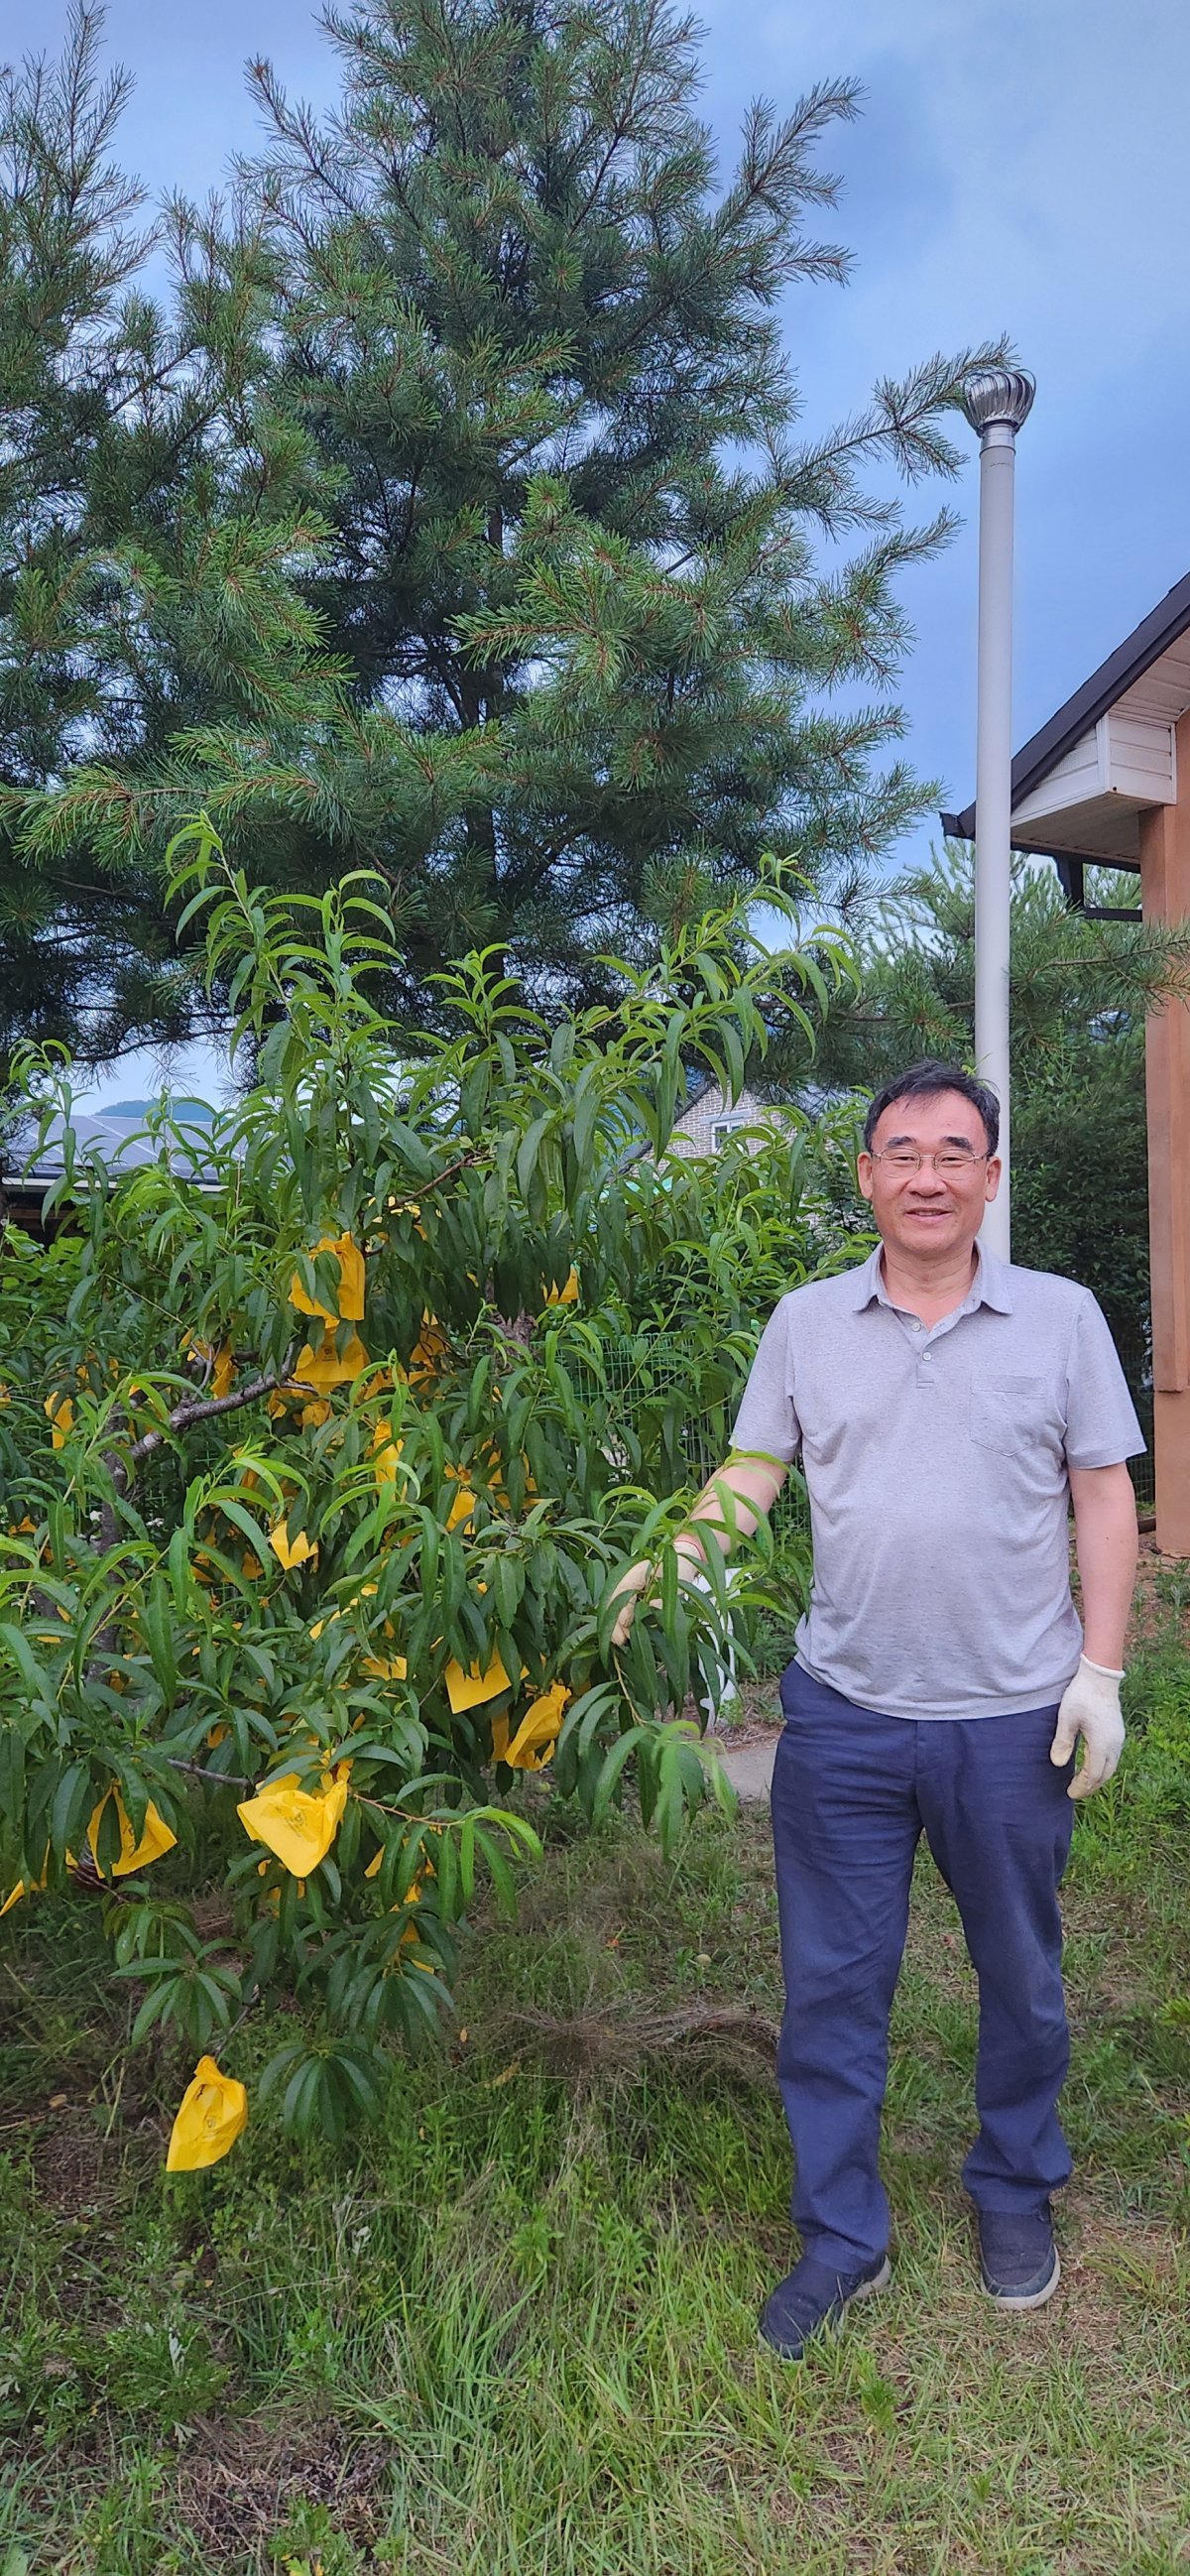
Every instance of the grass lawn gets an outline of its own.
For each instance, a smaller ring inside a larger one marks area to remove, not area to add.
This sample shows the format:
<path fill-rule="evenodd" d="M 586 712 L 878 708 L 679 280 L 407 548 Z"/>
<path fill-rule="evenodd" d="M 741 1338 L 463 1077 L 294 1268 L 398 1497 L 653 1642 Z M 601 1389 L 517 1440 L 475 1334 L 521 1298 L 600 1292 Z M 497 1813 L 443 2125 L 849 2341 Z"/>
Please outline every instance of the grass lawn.
<path fill-rule="evenodd" d="M 161 2143 L 188 2064 L 123 2056 L 122 2028 L 90 1991 L 85 1898 L 4 1925 L 0 1965 L 0 2576 L 208 2576 L 208 2571 L 474 2576 L 968 2576 L 1169 2576 L 1190 2566 L 1190 1973 L 1185 1856 L 1190 1814 L 1190 1664 L 1169 1639 L 1138 1668 L 1127 1769 L 1079 1823 L 1067 1905 L 1075 2061 L 1065 2105 L 1078 2176 L 1061 2203 L 1064 2288 L 1036 2317 L 997 2317 L 975 2286 L 969 2215 L 955 2180 L 970 2122 L 975 1998 L 950 1899 L 922 1866 L 897 2014 L 886 2161 L 897 2224 L 896 2286 L 807 2365 L 791 2372 L 757 2346 L 756 2308 L 791 2256 L 787 2151 L 764 2031 L 780 2009 L 766 1817 L 701 1820 L 672 1866 L 631 1827 L 557 1842 L 528 1882 L 517 1927 L 476 1925 L 460 1989 L 459 2035 L 443 2056 L 395 2068 L 383 2123 L 348 2156 L 290 2151 L 262 2112 L 228 2161 L 207 2175 L 164 2179 Z M 277 2023 L 251 2037 L 263 2060 Z"/>

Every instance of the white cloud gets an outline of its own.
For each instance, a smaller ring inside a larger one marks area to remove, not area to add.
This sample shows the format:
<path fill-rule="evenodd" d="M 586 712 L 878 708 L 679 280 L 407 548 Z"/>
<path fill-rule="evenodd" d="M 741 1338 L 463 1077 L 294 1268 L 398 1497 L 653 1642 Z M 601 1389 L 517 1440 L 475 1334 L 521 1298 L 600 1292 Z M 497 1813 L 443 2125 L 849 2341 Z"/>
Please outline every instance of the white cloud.
<path fill-rule="evenodd" d="M 1184 136 L 1190 93 L 1190 14 L 1180 0 L 1144 0 L 1125 10 L 1114 0 L 1044 0 L 1044 5 L 954 5 L 945 0 L 836 0 L 831 8 L 776 7 L 757 19 L 746 50 L 727 0 L 711 0 L 712 110 L 724 90 L 737 107 L 750 89 L 768 90 L 781 101 L 826 73 L 856 73 L 868 91 L 863 119 L 833 149 L 849 177 L 841 220 L 860 257 L 843 332 L 883 363 L 904 364 L 907 331 L 945 345 L 1007 326 L 1054 389 L 1076 381 L 1084 394 L 1143 357 L 1190 303 L 1185 247 L 1190 225 L 1190 161 Z M 905 208 L 917 215 L 906 244 Z"/>
<path fill-rule="evenodd" d="M 701 0 L 706 25 L 704 109 L 730 160 L 745 104 L 759 91 L 784 105 L 822 76 L 856 74 L 868 92 L 858 124 L 837 130 L 822 156 L 847 179 L 840 207 L 822 226 L 851 246 L 858 265 L 847 291 L 802 287 L 788 300 L 788 337 L 814 430 L 861 404 L 877 374 L 902 372 L 915 358 L 1007 329 L 1038 378 L 1038 403 L 1020 445 L 1017 739 L 1041 721 L 1190 565 L 1190 507 L 1182 426 L 1190 396 L 1190 151 L 1190 13 L 1185 0 L 795 0 L 743 12 L 737 0 Z M 290 0 L 212 0 L 202 13 L 163 10 L 152 0 L 110 0 L 105 29 L 107 56 L 128 61 L 139 81 L 121 148 L 155 190 L 175 181 L 200 194 L 217 181 L 232 149 L 252 149 L 256 123 L 241 80 L 245 53 L 270 52 L 286 86 L 325 103 L 336 91 L 336 62 L 309 9 Z M 960 800 L 972 790 L 974 527 L 968 524 L 952 553 L 905 584 L 921 640 L 903 690 L 911 718 L 910 755 Z M 65 29 L 68 0 L 7 0 L 5 50 L 57 48 Z M 974 518 L 974 449 L 957 499 Z"/>

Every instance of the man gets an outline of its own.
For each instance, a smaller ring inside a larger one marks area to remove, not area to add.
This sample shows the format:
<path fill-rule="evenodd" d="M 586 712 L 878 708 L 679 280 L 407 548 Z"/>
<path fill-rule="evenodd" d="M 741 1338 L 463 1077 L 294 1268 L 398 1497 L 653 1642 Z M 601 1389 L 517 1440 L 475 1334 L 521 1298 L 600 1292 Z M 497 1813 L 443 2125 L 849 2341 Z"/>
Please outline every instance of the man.
<path fill-rule="evenodd" d="M 1056 2108 L 1068 2061 L 1057 1892 L 1068 1854 L 1074 1808 L 1115 1770 L 1123 1740 L 1119 1687 L 1138 1545 L 1128 1458 L 1145 1446 L 1106 1324 L 1092 1296 L 1070 1280 L 995 1261 L 977 1240 L 984 1208 L 999 1187 L 995 1095 L 953 1065 L 923 1062 L 873 1099 L 857 1170 L 881 1243 L 864 1264 L 786 1295 L 766 1326 L 737 1417 L 730 1457 L 699 1498 L 676 1546 L 695 1564 L 767 1513 L 798 1453 L 811 1499 L 814 1587 L 780 1691 L 786 1721 L 773 1770 L 772 1811 L 786 2005 L 777 2067 L 796 2161 L 793 2213 L 804 2251 L 762 2312 L 761 2337 L 789 2360 L 889 2277 L 889 2210 L 877 2167 L 890 2012 L 904 1944 L 914 1851 L 921 1833 L 956 1899 L 979 1984 L 978 2133 L 962 2175 L 976 2209 L 983 2288 L 1006 2310 L 1040 2307 L 1059 2283 L 1049 2198 L 1071 2171 Z M 1067 1504 L 1072 1501 L 1085 1621 L 1081 1632 L 1069 1584 Z M 651 1568 L 631 1568 L 616 1633 L 624 1637 Z"/>

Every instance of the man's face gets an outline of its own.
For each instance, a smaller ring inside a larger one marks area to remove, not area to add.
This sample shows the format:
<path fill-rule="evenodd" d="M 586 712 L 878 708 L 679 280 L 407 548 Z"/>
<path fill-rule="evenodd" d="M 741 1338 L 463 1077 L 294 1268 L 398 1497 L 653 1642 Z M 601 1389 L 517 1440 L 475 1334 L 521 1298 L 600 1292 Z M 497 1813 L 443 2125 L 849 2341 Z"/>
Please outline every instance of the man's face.
<path fill-rule="evenodd" d="M 958 1093 L 947 1091 L 931 1097 L 915 1097 L 892 1102 L 882 1114 L 873 1137 L 873 1149 L 858 1156 L 858 1180 L 862 1195 L 872 1204 L 876 1226 L 885 1245 L 918 1259 L 946 1260 L 973 1246 L 986 1203 L 996 1196 L 1001 1168 L 999 1157 L 986 1159 L 986 1137 L 979 1111 Z M 899 1170 L 887 1157 L 899 1154 L 955 1158 L 955 1168 L 939 1171 L 935 1163 L 923 1160 L 918 1169 Z M 965 1152 L 973 1159 L 962 1165 L 956 1159 Z"/>

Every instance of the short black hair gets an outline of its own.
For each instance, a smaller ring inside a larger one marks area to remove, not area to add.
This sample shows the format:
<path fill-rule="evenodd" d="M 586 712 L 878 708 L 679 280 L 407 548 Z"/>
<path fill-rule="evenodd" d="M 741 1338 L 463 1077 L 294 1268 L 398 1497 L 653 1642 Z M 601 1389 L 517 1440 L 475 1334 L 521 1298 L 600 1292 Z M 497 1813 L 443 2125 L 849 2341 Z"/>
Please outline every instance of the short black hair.
<path fill-rule="evenodd" d="M 978 1110 L 985 1130 L 988 1157 L 995 1155 L 999 1134 L 999 1104 L 994 1090 L 967 1073 L 957 1064 L 933 1059 L 923 1059 L 909 1067 L 905 1072 L 884 1084 L 872 1099 L 864 1124 L 864 1146 L 870 1151 L 878 1123 L 885 1110 L 901 1098 L 931 1098 L 951 1090 L 959 1094 Z"/>

